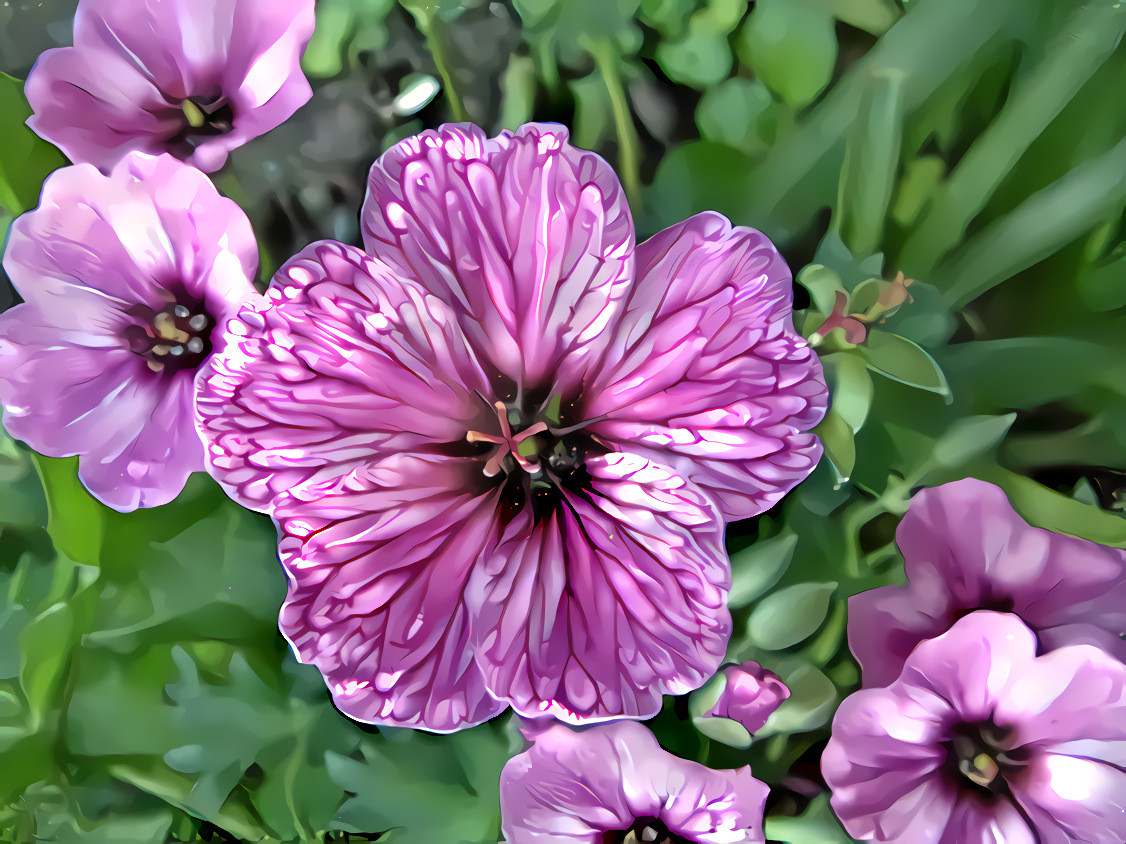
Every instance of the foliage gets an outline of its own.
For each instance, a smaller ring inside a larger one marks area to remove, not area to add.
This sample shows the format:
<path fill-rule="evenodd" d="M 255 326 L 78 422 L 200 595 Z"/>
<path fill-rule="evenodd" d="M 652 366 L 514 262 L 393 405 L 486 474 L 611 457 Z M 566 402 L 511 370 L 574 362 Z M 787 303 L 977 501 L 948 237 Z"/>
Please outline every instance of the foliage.
<path fill-rule="evenodd" d="M 684 700 L 670 700 L 652 725 L 667 748 L 717 767 L 746 764 L 774 787 L 766 830 L 776 840 L 798 844 L 847 841 L 828 808 L 816 762 L 836 705 L 859 681 L 845 641 L 848 596 L 903 577 L 893 531 L 915 489 L 971 475 L 999 484 L 1032 523 L 1126 548 L 1126 110 L 1122 105 L 1126 6 L 1110 0 L 1073 4 L 1039 0 L 760 0 L 752 5 L 722 0 L 442 0 L 321 0 L 316 37 L 305 61 L 315 98 L 285 126 L 236 152 L 217 184 L 251 213 L 268 270 L 318 236 L 355 241 L 364 171 L 387 145 L 426 126 L 466 118 L 494 130 L 535 118 L 571 124 L 577 143 L 600 150 L 620 171 L 642 236 L 710 207 L 775 238 L 798 278 L 797 326 L 818 344 L 833 395 L 833 410 L 820 428 L 827 456 L 812 477 L 775 509 L 727 530 L 734 568 L 732 660 L 756 659 L 782 676 L 793 692 L 747 750 L 697 733 Z M 275 625 L 284 584 L 269 520 L 241 510 L 201 476 L 171 505 L 122 517 L 91 500 L 76 480 L 74 461 L 42 458 L 3 438 L 0 460 L 0 839 L 15 841 L 353 840 L 491 842 L 498 838 L 497 773 L 521 742 L 505 719 L 451 737 L 361 727 L 336 712 L 314 668 L 297 665 Z M 16 80 L 0 76 L 0 223 L 32 206 L 44 175 L 64 160 L 21 125 L 28 112 Z M 866 319 L 866 341 L 854 345 L 838 330 L 817 334 L 839 302 Z M 5 8 L 9 31 L 52 46 L 45 23 Z M 403 91 L 426 82 L 438 95 L 407 109 Z M 899 272 L 914 282 L 894 307 L 885 297 Z"/>

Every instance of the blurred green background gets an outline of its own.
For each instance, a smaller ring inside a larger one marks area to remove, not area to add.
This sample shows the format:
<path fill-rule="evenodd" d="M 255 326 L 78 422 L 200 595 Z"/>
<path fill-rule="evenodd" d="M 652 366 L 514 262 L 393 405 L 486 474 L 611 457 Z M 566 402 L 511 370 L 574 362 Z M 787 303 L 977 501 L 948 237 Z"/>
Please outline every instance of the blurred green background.
<path fill-rule="evenodd" d="M 1126 8 L 1108 0 L 530 0 L 317 0 L 317 30 L 303 62 L 316 94 L 288 123 L 235 152 L 215 181 L 251 215 L 262 249 L 261 281 L 305 243 L 325 236 L 356 243 L 366 168 L 389 145 L 428 126 L 467 118 L 493 132 L 534 119 L 567 123 L 577 145 L 598 150 L 614 165 L 629 193 L 640 239 L 699 210 L 715 209 L 774 238 L 795 273 L 796 325 L 818 345 L 833 393 L 833 410 L 819 429 L 828 453 L 812 477 L 776 509 L 727 530 L 734 568 L 732 661 L 753 658 L 782 675 L 794 693 L 750 746 L 698 716 L 706 700 L 671 698 L 652 726 L 667 749 L 717 767 L 747 764 L 772 786 L 766 830 L 772 841 L 815 844 L 849 841 L 830 813 L 817 765 L 835 706 L 858 682 L 844 639 L 847 595 L 903 578 L 893 532 L 913 490 L 970 475 L 1000 484 L 1030 522 L 1126 548 L 1126 51 L 1120 48 Z M 74 461 L 42 458 L 6 438 L 0 441 L 0 840 L 69 842 L 278 841 L 497 842 L 497 773 L 522 743 L 507 717 L 451 737 L 363 727 L 336 713 L 315 669 L 296 664 L 275 626 L 284 587 L 269 521 L 237 507 L 200 475 L 174 504 L 122 517 L 90 499 L 74 477 Z M 0 226 L 36 204 L 42 179 L 64 159 L 26 129 L 22 80 L 41 50 L 69 42 L 74 2 L 8 0 L 0 14 Z M 869 322 L 862 345 L 819 329 L 834 309 Z M 19 300 L 0 278 L 0 306 Z"/>

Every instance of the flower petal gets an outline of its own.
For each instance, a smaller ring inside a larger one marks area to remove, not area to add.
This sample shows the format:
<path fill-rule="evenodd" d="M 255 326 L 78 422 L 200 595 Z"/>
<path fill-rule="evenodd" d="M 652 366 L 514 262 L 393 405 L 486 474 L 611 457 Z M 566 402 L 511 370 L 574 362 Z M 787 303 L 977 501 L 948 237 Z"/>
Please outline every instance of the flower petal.
<path fill-rule="evenodd" d="M 79 478 L 94 496 L 109 506 L 122 512 L 164 504 L 174 499 L 183 488 L 190 473 L 203 470 L 203 448 L 193 424 L 193 372 L 181 372 L 171 377 L 153 397 L 154 406 L 147 416 L 136 421 L 140 428 L 130 441 L 120 433 L 104 448 L 82 454 L 79 459 Z M 120 415 L 129 411 L 122 401 L 115 400 L 107 407 L 121 426 Z"/>
<path fill-rule="evenodd" d="M 230 199 L 222 197 L 204 174 L 167 155 L 155 157 L 133 152 L 119 161 L 107 177 L 89 164 L 61 168 L 47 178 L 39 207 L 15 220 L 3 266 L 24 299 L 35 304 L 60 327 L 88 328 L 105 323 L 111 314 L 138 303 L 163 308 L 162 288 L 176 286 L 201 299 L 216 322 L 255 294 L 250 281 L 257 269 L 257 245 L 246 214 Z"/>
<path fill-rule="evenodd" d="M 897 542 L 906 560 L 907 587 L 885 587 L 856 595 L 850 600 L 849 645 L 862 666 L 865 685 L 885 685 L 897 676 L 907 656 L 918 642 L 941 634 L 963 613 L 980 608 L 1010 610 L 1021 617 L 1051 647 L 1079 641 L 1097 641 L 1120 659 L 1126 659 L 1126 642 L 1117 636 L 1126 630 L 1126 551 L 1030 526 L 1013 510 L 1002 489 L 974 479 L 966 479 L 917 493 L 897 531 Z"/>
<path fill-rule="evenodd" d="M 280 627 L 301 661 L 318 666 L 340 710 L 359 721 L 448 732 L 482 722 L 506 708 L 490 696 L 469 651 L 468 614 L 461 595 L 474 562 L 494 533 L 494 503 L 489 495 L 474 496 L 463 492 L 463 465 L 447 460 L 397 454 L 324 486 L 317 501 L 283 500 L 276 515 L 282 534 L 279 552 L 291 585 L 280 615 Z"/>
<path fill-rule="evenodd" d="M 269 510 L 275 497 L 284 492 L 300 498 L 300 485 L 345 474 L 353 466 L 394 453 L 462 443 L 481 415 L 496 415 L 476 393 L 487 392 L 487 381 L 445 305 L 412 283 L 396 279 L 385 266 L 352 247 L 324 241 L 307 247 L 278 272 L 265 305 L 245 308 L 231 324 L 229 348 L 211 356 L 199 375 L 197 404 L 211 472 L 235 499 L 252 509 Z"/>
<path fill-rule="evenodd" d="M 985 799 L 972 792 L 961 792 L 938 844 L 1048 844 L 1037 837 L 1025 818 L 1008 799 Z M 916 839 L 905 839 L 903 844 L 908 844 Z"/>
<path fill-rule="evenodd" d="M 584 408 L 586 418 L 609 417 L 590 426 L 590 431 L 629 450 L 670 466 L 712 494 L 727 520 L 750 517 L 770 507 L 812 470 L 820 456 L 821 446 L 809 431 L 825 413 L 827 391 L 817 358 L 791 325 L 792 287 L 790 272 L 769 239 L 755 230 L 733 227 L 720 215 L 706 212 L 665 230 L 637 247 L 638 269 L 620 324 L 587 393 Z"/>
<path fill-rule="evenodd" d="M 589 493 L 562 492 L 562 501 L 549 515 L 535 516 L 529 506 L 517 512 L 475 572 L 467 598 L 473 612 L 474 652 L 491 692 L 528 716 L 548 714 L 572 723 L 617 717 L 650 717 L 659 710 L 663 693 L 681 694 L 697 687 L 717 669 L 731 631 L 725 602 L 731 570 L 722 542 L 722 525 L 711 503 L 696 487 L 664 467 L 631 455 L 612 454 L 587 460 L 585 467 L 591 477 Z"/>
<path fill-rule="evenodd" d="M 1014 796 L 1034 826 L 1037 835 L 1035 844 L 1068 844 L 1079 841 L 1095 844 L 1119 844 L 1126 839 L 1126 771 L 1095 759 L 1079 758 L 1068 755 L 1044 754 L 1034 759 L 1012 788 Z"/>
<path fill-rule="evenodd" d="M 596 154 L 571 147 L 563 126 L 530 124 L 490 139 L 471 124 L 452 124 L 407 139 L 381 156 L 371 170 L 361 223 L 367 251 L 387 262 L 400 275 L 416 279 L 453 309 L 471 343 L 487 354 L 495 369 L 527 388 L 578 390 L 592 355 L 606 342 L 604 329 L 616 316 L 618 304 L 633 277 L 633 223 L 620 184 L 608 164 Z"/>
<path fill-rule="evenodd" d="M 112 449 L 132 439 L 160 399 L 159 384 L 146 369 L 142 359 L 128 351 L 110 329 L 100 332 L 62 329 L 55 324 L 54 315 L 43 315 L 34 304 L 24 303 L 0 315 L 0 358 L 5 362 L 0 371 L 0 398 L 5 410 L 5 426 L 9 433 L 45 455 L 60 457 Z M 75 297 L 61 296 L 57 306 L 64 312 Z"/>

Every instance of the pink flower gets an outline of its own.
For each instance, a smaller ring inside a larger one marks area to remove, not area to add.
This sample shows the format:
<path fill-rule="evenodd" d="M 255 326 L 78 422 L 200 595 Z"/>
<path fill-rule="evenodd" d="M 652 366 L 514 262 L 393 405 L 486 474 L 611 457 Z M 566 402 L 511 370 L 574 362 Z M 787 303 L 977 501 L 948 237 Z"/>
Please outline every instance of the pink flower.
<path fill-rule="evenodd" d="M 25 92 L 35 114 L 27 122 L 36 133 L 58 146 L 75 162 L 89 162 L 106 169 L 129 150 L 171 154 L 209 172 L 221 168 L 229 151 L 281 124 L 311 97 L 311 90 L 300 68 L 300 59 L 314 28 L 313 0 L 81 0 L 75 16 L 74 46 L 45 51 L 28 77 Z"/>
<path fill-rule="evenodd" d="M 850 835 L 857 839 L 904 844 L 975 844 L 994 841 L 1009 844 L 1119 844 L 1126 839 L 1126 666 L 1091 645 L 1066 646 L 1036 657 L 1036 636 L 1014 615 L 980 610 L 960 619 L 942 636 L 922 642 L 907 658 L 899 677 L 886 687 L 862 690 L 845 699 L 834 718 L 832 736 L 822 757 L 823 775 L 832 792 L 831 804 Z"/>
<path fill-rule="evenodd" d="M 196 369 L 214 351 L 222 351 L 226 335 L 216 327 L 255 293 L 250 282 L 257 265 L 256 243 L 247 218 L 233 202 L 221 197 L 203 173 L 174 159 L 134 153 L 121 160 L 108 177 L 89 164 L 61 168 L 46 180 L 40 206 L 14 222 L 3 266 L 25 302 L 0 316 L 0 395 L 7 431 L 49 457 L 79 455 L 79 477 L 93 495 L 121 512 L 164 503 L 178 495 L 191 471 L 203 470 L 203 449 L 192 421 Z"/>
<path fill-rule="evenodd" d="M 1042 649 L 1083 642 L 1094 644 L 1123 661 L 1126 655 L 1126 551 L 1030 526 L 1013 510 L 1002 489 L 982 481 L 966 479 L 917 493 L 895 535 L 906 562 L 907 585 L 873 589 L 850 598 L 848 632 L 850 648 L 862 666 L 864 685 L 885 685 L 897 677 L 906 657 L 920 641 L 942 634 L 960 617 L 978 608 L 1015 612 L 1037 633 Z"/>
<path fill-rule="evenodd" d="M 648 728 L 633 722 L 617 722 L 575 731 L 558 724 L 537 734 L 531 748 L 510 760 L 501 773 L 500 794 L 503 833 L 508 844 L 529 844 L 549 841 L 558 844 L 675 844 L 682 841 L 703 844 L 748 844 L 765 841 L 762 825 L 767 786 L 752 777 L 750 769 L 715 770 L 678 758 L 662 750 Z"/>
<path fill-rule="evenodd" d="M 725 684 L 717 701 L 705 715 L 711 717 L 721 717 L 736 721 L 752 734 L 759 730 L 781 702 L 790 697 L 790 691 L 776 674 L 765 669 L 758 662 L 748 661 L 738 665 L 727 666 L 721 671 Z"/>
<path fill-rule="evenodd" d="M 312 245 L 277 273 L 266 307 L 246 308 L 232 328 L 239 340 L 207 367 L 198 402 L 212 472 L 240 502 L 274 514 L 282 530 L 281 557 L 291 581 L 280 624 L 301 659 L 321 668 L 341 710 L 364 721 L 451 730 L 484 720 L 509 705 L 526 715 L 553 715 L 571 721 L 654 715 L 664 693 L 687 693 L 715 672 L 731 626 L 725 603 L 731 568 L 722 544 L 723 522 L 767 509 L 813 468 L 821 449 L 809 430 L 824 413 L 826 391 L 817 359 L 791 328 L 791 276 L 765 236 L 703 213 L 635 248 L 632 222 L 618 181 L 603 159 L 570 146 L 562 127 L 530 125 L 490 140 L 475 126 L 457 125 L 423 133 L 389 150 L 372 168 L 363 223 L 368 254 L 333 242 Z"/>

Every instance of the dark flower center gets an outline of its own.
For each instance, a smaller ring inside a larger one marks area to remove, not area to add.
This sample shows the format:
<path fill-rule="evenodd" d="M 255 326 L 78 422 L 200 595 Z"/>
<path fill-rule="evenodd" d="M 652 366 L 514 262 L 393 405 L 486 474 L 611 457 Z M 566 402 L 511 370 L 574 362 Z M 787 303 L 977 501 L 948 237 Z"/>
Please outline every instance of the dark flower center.
<path fill-rule="evenodd" d="M 947 743 L 948 761 L 952 774 L 962 787 L 968 787 L 993 795 L 1008 794 L 1008 779 L 1027 763 L 1024 753 L 1011 747 L 1012 731 L 1000 728 L 990 721 L 975 723 L 957 725 L 951 732 L 951 737 Z"/>
<path fill-rule="evenodd" d="M 562 410 L 560 397 L 545 398 L 541 403 L 508 391 L 505 401 L 490 402 L 482 395 L 481 400 L 489 408 L 492 418 L 466 433 L 466 440 L 475 447 L 484 477 L 495 478 L 502 491 L 503 511 L 512 516 L 529 502 L 537 519 L 552 512 L 560 503 L 560 488 L 582 491 L 589 479 L 583 467 L 584 457 L 602 447 L 583 431 L 588 422 L 573 423 Z"/>
<path fill-rule="evenodd" d="M 190 154 L 202 141 L 231 132 L 233 127 L 234 111 L 228 100 L 220 94 L 209 96 L 191 97 L 180 102 L 183 121 L 180 126 L 169 140 L 169 144 L 185 155 Z"/>
<path fill-rule="evenodd" d="M 637 819 L 632 826 L 625 830 L 605 832 L 603 836 L 603 844 L 693 844 L 691 840 L 671 832 L 661 820 L 651 817 Z"/>
<path fill-rule="evenodd" d="M 174 301 L 159 310 L 138 303 L 126 312 L 137 321 L 125 328 L 125 336 L 131 351 L 146 359 L 149 369 L 158 373 L 173 373 L 184 370 L 197 368 L 212 351 L 210 336 L 214 322 L 199 303 L 187 304 Z"/>

